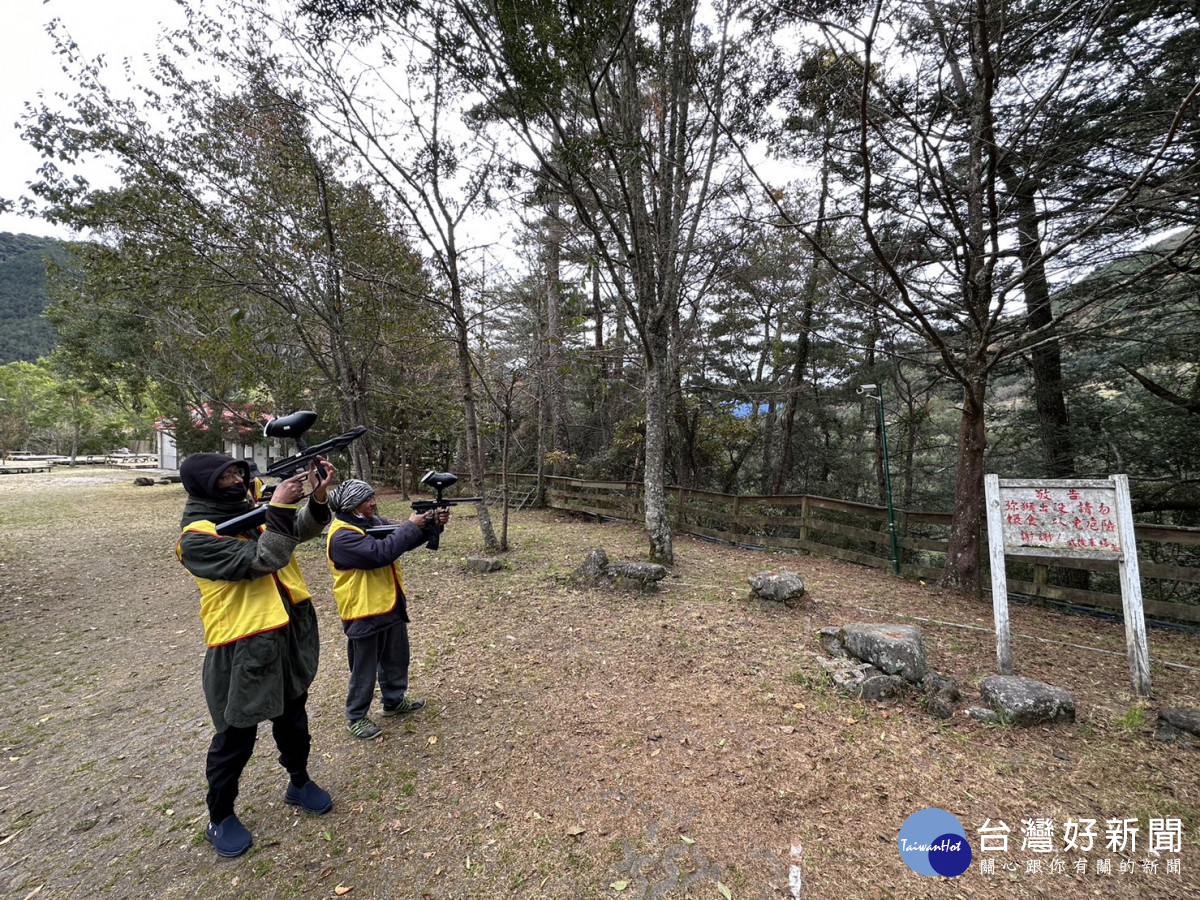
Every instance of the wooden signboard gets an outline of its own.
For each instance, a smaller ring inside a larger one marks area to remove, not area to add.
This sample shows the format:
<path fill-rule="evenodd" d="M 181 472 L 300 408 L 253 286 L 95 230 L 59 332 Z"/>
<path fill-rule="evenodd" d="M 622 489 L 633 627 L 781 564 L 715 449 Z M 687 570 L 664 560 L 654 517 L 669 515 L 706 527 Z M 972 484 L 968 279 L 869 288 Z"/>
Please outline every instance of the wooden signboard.
<path fill-rule="evenodd" d="M 997 638 L 997 652 L 1001 674 L 1013 674 L 1005 568 L 1005 555 L 1071 558 L 1100 558 L 1118 561 L 1130 670 L 1134 693 L 1145 697 L 1151 689 L 1146 632 L 1127 475 L 1115 475 L 1103 480 L 1003 480 L 994 475 L 985 475 L 985 489 L 993 603 Z"/>

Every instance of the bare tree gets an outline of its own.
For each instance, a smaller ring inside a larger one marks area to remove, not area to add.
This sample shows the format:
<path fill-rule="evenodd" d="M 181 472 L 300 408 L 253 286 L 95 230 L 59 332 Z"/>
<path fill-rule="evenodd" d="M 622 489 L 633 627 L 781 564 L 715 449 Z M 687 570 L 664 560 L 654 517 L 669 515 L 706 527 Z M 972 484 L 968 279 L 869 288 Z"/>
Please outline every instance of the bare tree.
<path fill-rule="evenodd" d="M 298 23 L 278 22 L 280 29 L 291 39 L 303 69 L 315 77 L 325 124 L 387 193 L 406 228 L 418 237 L 443 291 L 428 299 L 443 311 L 450 326 L 466 429 L 465 442 L 474 493 L 485 498 L 486 461 L 481 438 L 472 347 L 472 314 L 469 308 L 469 264 L 477 247 L 464 239 L 466 217 L 485 203 L 497 162 L 496 152 L 480 130 L 464 125 L 463 81 L 458 77 L 450 50 L 458 40 L 448 29 L 449 8 L 432 3 L 412 30 L 398 27 L 384 32 L 357 28 L 352 20 L 342 29 L 326 29 L 319 42 L 298 30 Z M 477 504 L 477 515 L 486 549 L 498 548 L 486 501 Z"/>

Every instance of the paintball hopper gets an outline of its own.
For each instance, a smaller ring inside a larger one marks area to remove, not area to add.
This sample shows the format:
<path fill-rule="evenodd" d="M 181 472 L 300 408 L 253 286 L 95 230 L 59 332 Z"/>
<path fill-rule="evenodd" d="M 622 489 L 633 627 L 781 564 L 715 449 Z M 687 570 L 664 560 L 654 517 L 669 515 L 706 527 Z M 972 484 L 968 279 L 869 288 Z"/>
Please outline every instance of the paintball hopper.
<path fill-rule="evenodd" d="M 272 419 L 266 422 L 264 426 L 264 435 L 270 438 L 283 438 L 290 437 L 294 438 L 301 452 L 308 447 L 302 437 L 315 423 L 318 417 L 317 413 L 312 411 L 298 411 L 288 415 Z"/>
<path fill-rule="evenodd" d="M 438 473 L 429 470 L 421 479 L 421 483 L 430 487 L 440 496 L 442 492 L 457 483 L 458 479 L 456 475 L 448 472 Z"/>

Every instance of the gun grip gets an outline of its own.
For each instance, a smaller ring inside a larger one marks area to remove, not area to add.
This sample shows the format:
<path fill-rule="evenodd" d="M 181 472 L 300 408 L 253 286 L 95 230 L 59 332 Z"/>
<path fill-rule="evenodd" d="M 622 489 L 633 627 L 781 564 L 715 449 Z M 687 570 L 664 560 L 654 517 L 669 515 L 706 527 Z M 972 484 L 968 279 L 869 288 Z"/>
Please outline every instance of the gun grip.
<path fill-rule="evenodd" d="M 432 529 L 432 533 L 427 541 L 427 547 L 431 550 L 438 550 L 440 545 L 440 537 L 444 527 L 435 524 Z"/>

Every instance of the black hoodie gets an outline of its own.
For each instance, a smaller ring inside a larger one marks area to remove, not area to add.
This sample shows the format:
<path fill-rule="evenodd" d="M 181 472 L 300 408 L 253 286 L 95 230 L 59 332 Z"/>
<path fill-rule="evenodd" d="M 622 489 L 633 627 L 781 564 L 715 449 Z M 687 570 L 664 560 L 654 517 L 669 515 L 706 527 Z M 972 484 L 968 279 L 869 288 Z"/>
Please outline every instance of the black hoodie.
<path fill-rule="evenodd" d="M 287 565 L 297 544 L 318 535 L 332 517 L 327 505 L 309 501 L 299 511 L 293 506 L 268 506 L 264 533 L 248 532 L 249 542 L 186 531 L 180 541 L 181 561 L 194 576 L 215 580 L 233 580 L 252 579 L 274 572 Z M 198 453 L 187 456 L 180 468 L 181 481 L 189 495 L 181 520 L 181 528 L 200 520 L 218 523 L 251 510 L 256 506 L 246 489 L 238 499 L 227 499 L 216 496 L 215 484 L 221 473 L 234 463 L 240 467 L 245 485 L 249 486 L 249 465 L 220 453 Z"/>

